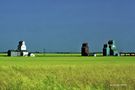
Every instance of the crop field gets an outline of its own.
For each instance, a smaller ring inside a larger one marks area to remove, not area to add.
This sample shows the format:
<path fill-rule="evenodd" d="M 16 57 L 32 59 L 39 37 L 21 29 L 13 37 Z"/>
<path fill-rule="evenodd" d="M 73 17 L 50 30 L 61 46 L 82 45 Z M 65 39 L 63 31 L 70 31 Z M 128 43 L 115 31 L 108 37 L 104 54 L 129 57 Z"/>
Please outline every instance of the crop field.
<path fill-rule="evenodd" d="M 102 56 L 96 57 L 91 57 L 93 56 L 87 57 L 82 57 L 78 54 L 63 54 L 65 55 L 59 54 L 52 54 L 40 55 L 36 55 L 36 57 L 7 57 L 3 55 L 5 54 L 1 54 L 0 57 L 0 90 L 135 90 L 135 57 L 100 57 Z"/>

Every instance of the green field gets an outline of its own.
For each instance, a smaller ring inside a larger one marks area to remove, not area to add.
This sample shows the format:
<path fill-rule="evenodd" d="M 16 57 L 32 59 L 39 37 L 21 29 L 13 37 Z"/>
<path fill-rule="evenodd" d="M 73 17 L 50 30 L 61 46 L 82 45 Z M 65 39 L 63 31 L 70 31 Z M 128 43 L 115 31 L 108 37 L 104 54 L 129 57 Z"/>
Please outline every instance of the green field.
<path fill-rule="evenodd" d="M 48 54 L 44 55 L 37 55 L 37 57 L 4 57 L 4 55 L 0 55 L 0 90 L 135 90 L 135 57 L 81 57 L 81 56 L 77 54 L 73 55 L 64 54 L 64 55 L 51 54 Z"/>

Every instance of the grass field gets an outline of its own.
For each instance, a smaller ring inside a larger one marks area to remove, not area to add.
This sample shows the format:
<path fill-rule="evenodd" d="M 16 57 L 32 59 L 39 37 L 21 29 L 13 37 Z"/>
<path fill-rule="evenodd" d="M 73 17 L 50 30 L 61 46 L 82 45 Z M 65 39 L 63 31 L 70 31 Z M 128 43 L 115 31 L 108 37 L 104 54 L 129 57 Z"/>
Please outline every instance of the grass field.
<path fill-rule="evenodd" d="M 0 55 L 0 90 L 135 90 L 135 57 L 81 57 L 77 54 L 73 55 L 66 55 L 46 54 L 44 57 L 39 55 L 36 56 L 38 57 L 4 57 L 4 55 Z"/>

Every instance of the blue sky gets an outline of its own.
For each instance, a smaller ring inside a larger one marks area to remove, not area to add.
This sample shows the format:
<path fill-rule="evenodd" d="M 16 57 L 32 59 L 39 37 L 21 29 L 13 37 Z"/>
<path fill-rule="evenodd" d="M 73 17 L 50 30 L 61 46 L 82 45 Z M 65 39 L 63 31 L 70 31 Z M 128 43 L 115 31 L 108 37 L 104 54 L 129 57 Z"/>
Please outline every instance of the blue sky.
<path fill-rule="evenodd" d="M 48 51 L 80 51 L 81 44 L 84 42 L 88 42 L 90 47 L 90 51 L 94 52 L 95 51 L 102 51 L 103 44 L 107 42 L 108 40 L 112 39 L 116 41 L 117 46 L 120 51 L 135 51 L 135 41 L 134 37 L 135 31 L 135 0 L 0 0 L 0 43 L 0 51 L 6 51 L 9 49 L 16 49 L 19 40 L 25 40 L 29 51 L 42 51 L 44 47 Z"/>

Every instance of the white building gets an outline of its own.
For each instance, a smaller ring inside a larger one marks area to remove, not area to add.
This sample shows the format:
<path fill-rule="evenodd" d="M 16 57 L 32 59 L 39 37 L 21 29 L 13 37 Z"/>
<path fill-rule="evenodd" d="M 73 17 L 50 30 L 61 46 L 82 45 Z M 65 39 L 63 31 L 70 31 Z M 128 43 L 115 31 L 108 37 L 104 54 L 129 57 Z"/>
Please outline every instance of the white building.
<path fill-rule="evenodd" d="M 25 43 L 25 41 L 20 41 L 18 46 L 17 49 L 18 50 L 8 50 L 8 56 L 28 56 L 29 55 L 29 51 L 28 53 Z"/>

